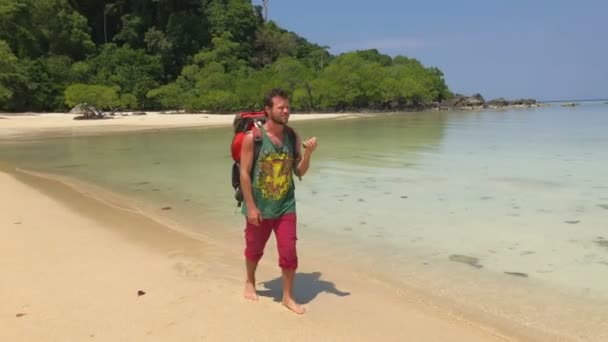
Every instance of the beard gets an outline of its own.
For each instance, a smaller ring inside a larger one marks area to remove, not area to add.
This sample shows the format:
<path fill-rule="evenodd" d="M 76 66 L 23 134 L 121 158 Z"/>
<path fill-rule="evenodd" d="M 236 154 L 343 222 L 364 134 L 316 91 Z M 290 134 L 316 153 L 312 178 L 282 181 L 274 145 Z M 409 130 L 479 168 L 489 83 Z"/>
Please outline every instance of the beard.
<path fill-rule="evenodd" d="M 279 125 L 283 125 L 287 124 L 288 119 L 286 119 L 284 120 L 281 115 L 276 116 L 274 115 L 269 115 L 270 120 L 274 123 Z"/>

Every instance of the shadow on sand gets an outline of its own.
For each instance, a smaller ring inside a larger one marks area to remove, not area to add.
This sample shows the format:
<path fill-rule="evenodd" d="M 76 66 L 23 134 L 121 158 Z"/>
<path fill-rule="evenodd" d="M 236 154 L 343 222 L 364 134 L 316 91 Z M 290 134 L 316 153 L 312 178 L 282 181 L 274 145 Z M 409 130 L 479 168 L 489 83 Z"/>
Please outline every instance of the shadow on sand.
<path fill-rule="evenodd" d="M 305 304 L 309 303 L 316 298 L 317 295 L 324 292 L 342 297 L 351 295 L 349 294 L 351 293 L 338 290 L 332 282 L 321 280 L 321 272 L 314 272 L 310 273 L 296 273 L 295 277 L 293 293 L 296 301 L 301 304 Z M 282 277 L 278 277 L 270 281 L 262 282 L 263 289 L 257 291 L 260 296 L 272 298 L 277 302 L 282 302 L 283 286 Z"/>

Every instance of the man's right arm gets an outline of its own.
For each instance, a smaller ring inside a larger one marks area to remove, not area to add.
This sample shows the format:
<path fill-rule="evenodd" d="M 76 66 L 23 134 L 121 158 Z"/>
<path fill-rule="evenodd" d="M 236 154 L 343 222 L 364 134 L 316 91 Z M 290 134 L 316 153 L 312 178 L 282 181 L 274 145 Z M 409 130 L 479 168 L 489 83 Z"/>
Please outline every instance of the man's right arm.
<path fill-rule="evenodd" d="M 243 193 L 244 200 L 250 213 L 254 210 L 258 210 L 253 199 L 252 188 L 251 170 L 253 166 L 253 159 L 254 149 L 253 134 L 248 134 L 244 136 L 241 153 L 240 168 L 240 181 L 241 189 Z"/>

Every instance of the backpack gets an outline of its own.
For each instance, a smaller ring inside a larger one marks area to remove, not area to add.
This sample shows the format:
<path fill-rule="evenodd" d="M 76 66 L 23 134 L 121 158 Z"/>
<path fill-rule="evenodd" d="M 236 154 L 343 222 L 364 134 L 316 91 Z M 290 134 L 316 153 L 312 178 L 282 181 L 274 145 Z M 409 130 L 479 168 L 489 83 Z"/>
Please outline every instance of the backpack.
<path fill-rule="evenodd" d="M 234 135 L 231 144 L 231 155 L 233 160 L 232 171 L 232 186 L 235 192 L 234 196 L 239 208 L 244 199 L 240 184 L 240 162 L 242 143 L 245 136 L 251 131 L 254 136 L 254 163 L 257 161 L 262 143 L 262 133 L 260 128 L 266 121 L 266 114 L 262 111 L 260 112 L 241 112 L 236 114 L 233 123 Z M 301 180 L 301 178 L 297 171 L 297 162 L 299 155 L 295 147 L 296 137 L 295 132 L 291 127 L 287 126 L 286 132 L 294 146 L 292 146 L 294 165 L 294 171 L 297 177 Z M 253 175 L 250 176 L 253 180 Z"/>

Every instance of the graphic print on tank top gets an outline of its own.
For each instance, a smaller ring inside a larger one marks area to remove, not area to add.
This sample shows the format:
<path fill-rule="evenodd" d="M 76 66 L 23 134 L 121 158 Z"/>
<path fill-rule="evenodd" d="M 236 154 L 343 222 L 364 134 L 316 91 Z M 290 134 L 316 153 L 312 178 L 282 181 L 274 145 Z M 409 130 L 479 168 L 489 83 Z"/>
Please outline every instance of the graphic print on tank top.
<path fill-rule="evenodd" d="M 285 198 L 289 191 L 292 179 L 292 162 L 290 154 L 282 151 L 280 152 L 272 152 L 261 156 L 259 164 L 259 171 L 258 186 L 261 192 L 263 198 L 271 200 L 281 200 Z"/>

